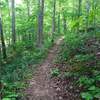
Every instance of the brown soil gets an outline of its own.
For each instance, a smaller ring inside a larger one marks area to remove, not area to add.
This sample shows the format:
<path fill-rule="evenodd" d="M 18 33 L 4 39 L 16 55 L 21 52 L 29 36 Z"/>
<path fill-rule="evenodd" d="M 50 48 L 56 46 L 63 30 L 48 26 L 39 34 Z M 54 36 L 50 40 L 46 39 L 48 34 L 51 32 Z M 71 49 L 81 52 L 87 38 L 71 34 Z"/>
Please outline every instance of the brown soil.
<path fill-rule="evenodd" d="M 26 98 L 25 96 L 24 100 L 58 100 L 57 98 L 57 94 L 55 88 L 53 87 L 56 87 L 54 82 L 52 81 L 50 72 L 51 72 L 52 67 L 53 69 L 53 62 L 55 59 L 59 50 L 60 45 L 62 40 L 64 39 L 62 38 L 60 39 L 58 39 L 54 45 L 49 51 L 47 58 L 45 59 L 41 65 L 39 65 L 33 77 L 29 82 L 29 87 L 25 90 Z"/>

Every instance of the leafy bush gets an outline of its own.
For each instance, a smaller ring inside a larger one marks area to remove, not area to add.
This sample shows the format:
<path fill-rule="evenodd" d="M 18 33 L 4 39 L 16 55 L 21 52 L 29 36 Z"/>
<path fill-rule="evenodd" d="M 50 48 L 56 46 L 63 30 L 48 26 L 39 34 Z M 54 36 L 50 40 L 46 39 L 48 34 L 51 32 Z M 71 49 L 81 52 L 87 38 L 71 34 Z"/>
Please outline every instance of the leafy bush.
<path fill-rule="evenodd" d="M 60 70 L 58 68 L 54 68 L 53 70 L 52 68 L 51 74 L 54 78 L 55 77 L 59 75 L 60 75 Z"/>
<path fill-rule="evenodd" d="M 77 73 L 77 75 L 76 77 L 80 79 L 77 81 L 79 86 L 83 88 L 84 88 L 80 94 L 81 94 L 82 99 L 89 100 L 100 99 L 100 70 L 99 72 L 100 61 L 97 59 L 96 54 L 98 53 L 99 49 L 100 39 L 98 38 L 99 36 L 99 34 L 91 33 L 85 33 L 81 34 L 73 33 L 67 33 L 67 35 L 65 35 L 65 39 L 64 43 L 61 48 L 62 48 L 59 59 L 60 63 L 62 61 L 66 62 L 67 60 L 67 63 L 71 66 L 70 71 L 64 74 L 66 77 L 70 77 L 75 76 L 73 75 Z M 72 73 L 74 74 L 69 74 Z"/>
<path fill-rule="evenodd" d="M 86 77 L 87 76 L 81 76 L 78 81 L 79 81 L 79 85 L 83 85 L 87 87 L 93 84 L 95 81 L 94 79 Z"/>
<path fill-rule="evenodd" d="M 87 100 L 100 99 L 100 88 L 99 88 L 95 86 L 90 86 L 92 87 L 89 87 L 87 92 L 82 92 L 81 94 L 82 98 Z"/>
<path fill-rule="evenodd" d="M 64 43 L 62 47 L 62 51 L 61 51 L 60 55 L 62 58 L 60 59 L 68 60 L 77 54 L 79 54 L 80 53 L 83 46 L 86 38 L 83 38 L 87 36 L 85 34 L 83 37 L 79 34 L 69 32 L 69 34 L 68 32 L 65 36 L 65 40 Z"/>
<path fill-rule="evenodd" d="M 23 81 L 27 78 L 31 76 L 32 73 L 35 69 L 35 65 L 39 63 L 46 55 L 48 50 L 52 44 L 49 38 L 48 40 L 47 40 L 45 40 L 45 44 L 43 48 L 41 50 L 38 48 L 34 47 L 33 42 L 34 41 L 27 41 L 21 42 L 17 42 L 15 46 L 14 47 L 15 50 L 14 51 L 12 46 L 12 49 L 10 46 L 7 51 L 9 55 L 9 60 L 8 58 L 7 62 L 2 64 L 3 67 L 0 66 L 1 68 L 1 77 L 0 75 L 1 80 L 0 81 L 3 87 L 2 88 L 0 92 L 2 95 L 3 100 L 16 100 L 17 96 L 19 96 L 20 93 L 17 93 L 21 91 L 19 90 L 23 88 L 26 86 Z"/>
<path fill-rule="evenodd" d="M 95 98 L 100 99 L 100 88 L 97 86 L 95 86 L 97 82 L 98 81 L 99 83 L 100 80 L 99 81 L 97 77 L 98 76 L 99 76 L 99 77 L 100 79 L 100 76 L 100 75 L 97 75 L 97 76 L 92 78 L 89 78 L 85 76 L 80 77 L 79 80 L 79 85 L 84 86 L 85 87 L 87 91 L 81 93 L 82 98 L 87 100 L 91 100 Z"/>

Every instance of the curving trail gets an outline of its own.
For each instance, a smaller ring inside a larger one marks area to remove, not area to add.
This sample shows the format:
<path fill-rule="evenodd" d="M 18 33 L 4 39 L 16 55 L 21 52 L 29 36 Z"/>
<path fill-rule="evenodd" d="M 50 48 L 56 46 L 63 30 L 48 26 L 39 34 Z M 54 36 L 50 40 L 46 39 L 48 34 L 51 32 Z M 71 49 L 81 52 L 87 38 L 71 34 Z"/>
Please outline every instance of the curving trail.
<path fill-rule="evenodd" d="M 55 59 L 59 50 L 60 45 L 63 39 L 63 37 L 62 37 L 56 41 L 53 47 L 49 50 L 47 58 L 45 59 L 41 65 L 39 65 L 33 77 L 29 82 L 29 86 L 25 91 L 26 96 L 28 96 L 23 100 L 57 100 L 56 95 L 57 95 L 55 91 L 54 86 L 55 84 L 53 83 L 51 78 L 49 77 L 51 77 L 50 72 L 53 67 L 53 62 Z"/>

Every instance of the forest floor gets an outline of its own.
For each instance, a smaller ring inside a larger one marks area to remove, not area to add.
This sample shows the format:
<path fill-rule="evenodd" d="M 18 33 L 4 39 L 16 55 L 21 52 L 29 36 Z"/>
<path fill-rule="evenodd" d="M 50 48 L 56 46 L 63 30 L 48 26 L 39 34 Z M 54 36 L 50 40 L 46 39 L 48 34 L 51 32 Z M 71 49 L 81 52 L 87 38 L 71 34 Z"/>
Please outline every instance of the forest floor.
<path fill-rule="evenodd" d="M 25 95 L 26 95 L 24 99 L 25 100 L 58 100 L 56 90 L 54 87 L 56 87 L 56 85 L 54 81 L 52 80 L 51 75 L 51 71 L 53 67 L 54 62 L 60 49 L 60 44 L 61 44 L 63 40 L 63 36 L 62 38 L 58 39 L 52 48 L 49 50 L 48 55 L 42 63 L 43 64 L 38 65 L 38 67 L 35 73 L 34 74 L 32 79 L 30 79 L 28 85 L 29 83 L 29 85 L 25 91 Z"/>

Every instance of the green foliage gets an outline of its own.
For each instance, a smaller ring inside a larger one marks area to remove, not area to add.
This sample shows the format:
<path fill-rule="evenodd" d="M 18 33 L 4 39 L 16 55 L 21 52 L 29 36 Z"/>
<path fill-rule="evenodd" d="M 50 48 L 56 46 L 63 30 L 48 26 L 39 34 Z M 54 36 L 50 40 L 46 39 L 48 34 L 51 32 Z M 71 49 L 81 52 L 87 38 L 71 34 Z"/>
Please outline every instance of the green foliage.
<path fill-rule="evenodd" d="M 98 32 L 95 34 L 96 38 L 100 39 L 100 32 Z"/>
<path fill-rule="evenodd" d="M 34 48 L 33 44 L 32 46 L 32 41 L 27 42 L 23 42 L 19 43 L 21 42 L 16 43 L 15 48 L 16 48 L 13 54 L 9 55 L 9 59 L 8 59 L 7 63 L 2 64 L 3 67 L 2 68 L 1 75 L 3 76 L 0 76 L 1 78 L 1 82 L 3 86 L 4 86 L 0 92 L 1 92 L 4 98 L 2 99 L 7 99 L 11 100 L 18 97 L 22 95 L 21 93 L 17 93 L 22 89 L 25 88 L 27 84 L 23 84 L 25 83 L 23 81 L 28 78 L 30 78 L 34 70 L 35 70 L 36 64 L 40 63 L 40 62 L 46 55 L 49 48 L 51 47 L 52 43 L 48 40 L 46 40 L 47 45 L 46 43 L 43 48 L 43 49 L 40 50 L 39 48 Z M 7 48 L 9 49 L 8 52 L 12 52 L 13 50 L 13 48 Z"/>
<path fill-rule="evenodd" d="M 62 47 L 62 51 L 60 52 L 63 52 L 59 55 L 62 56 L 61 59 L 67 60 L 71 58 L 77 54 L 79 54 L 79 53 L 84 51 L 82 51 L 83 47 L 83 46 L 85 42 L 87 35 L 88 34 L 86 34 L 82 36 L 80 35 L 82 34 L 72 33 L 70 32 L 66 34 L 65 37 L 65 42 L 63 46 Z M 65 50 L 65 48 L 66 48 L 66 49 Z"/>
<path fill-rule="evenodd" d="M 79 47 L 83 45 L 84 41 L 83 43 L 83 40 L 81 36 L 78 35 L 80 34 L 72 33 L 68 33 L 65 38 L 65 42 L 67 43 L 68 48 L 71 48 L 69 49 L 74 50 Z"/>
<path fill-rule="evenodd" d="M 53 70 L 52 68 L 51 75 L 54 77 L 56 77 L 60 75 L 60 70 L 58 68 L 54 68 Z"/>
<path fill-rule="evenodd" d="M 82 85 L 86 86 L 87 87 L 93 84 L 95 81 L 94 79 L 86 77 L 87 76 L 83 76 L 79 78 L 79 84 Z"/>
<path fill-rule="evenodd" d="M 83 77 L 80 77 L 78 81 L 79 83 L 79 85 L 84 87 L 86 91 L 82 92 L 81 94 L 82 98 L 85 98 L 87 100 L 89 99 L 90 100 L 92 99 L 87 98 L 89 97 L 85 95 L 90 95 L 88 96 L 94 100 L 95 98 L 100 99 L 100 86 L 99 88 L 98 84 L 100 81 L 100 80 L 99 80 L 95 77 L 100 77 L 100 75 L 96 75 L 98 76 L 95 76 L 91 78 L 85 77 L 87 76 Z M 97 86 L 95 86 L 96 83 Z"/>
<path fill-rule="evenodd" d="M 83 93 L 81 93 L 82 98 L 86 100 L 93 100 L 93 99 L 92 95 L 87 92 Z"/>
<path fill-rule="evenodd" d="M 29 76 L 30 76 L 31 71 L 35 70 L 34 66 L 40 62 L 47 54 L 48 50 L 52 45 L 52 31 L 51 33 L 52 27 L 52 10 L 53 4 L 52 0 L 45 0 L 45 5 L 44 14 L 43 39 L 43 48 L 37 48 L 37 38 L 38 22 L 37 17 L 39 13 L 38 6 L 38 0 L 29 0 L 30 15 L 29 16 L 27 15 L 28 11 L 27 6 L 27 2 L 23 0 L 21 4 L 16 4 L 15 10 L 16 16 L 16 40 L 17 38 L 16 44 L 12 46 L 12 42 L 11 21 L 9 2 L 9 0 L 1 0 L 0 4 L 0 8 L 2 12 L 2 20 L 4 36 L 8 57 L 6 62 L 2 58 L 2 51 L 0 48 L 0 83 L 2 83 L 3 87 L 0 92 L 2 93 L 5 98 L 2 99 L 5 100 L 14 100 L 17 95 L 19 95 L 17 90 L 19 89 L 19 90 L 25 87 L 23 81 L 25 79 Z M 79 81 L 78 82 L 85 87 L 86 87 L 86 93 L 82 93 L 82 97 L 87 100 L 92 99 L 95 97 L 98 97 L 99 93 L 96 85 L 100 80 L 100 72 L 98 67 L 96 66 L 100 66 L 100 62 L 97 58 L 96 55 L 100 48 L 100 24 L 99 26 L 100 18 L 100 10 L 99 3 L 100 5 L 100 0 L 88 0 L 89 2 L 90 9 L 87 10 L 86 6 L 87 0 L 83 0 L 82 4 L 78 8 L 78 1 L 72 0 L 57 0 L 56 9 L 56 14 L 55 18 L 56 28 L 55 32 L 53 35 L 54 39 L 63 34 L 65 36 L 64 43 L 61 48 L 62 48 L 59 58 L 60 62 L 65 61 L 69 63 L 73 68 L 74 66 L 73 70 L 77 73 L 78 72 L 74 69 L 76 66 L 80 70 L 79 76 L 83 74 L 87 74 L 85 76 L 80 77 Z M 59 76 L 60 74 L 60 70 L 56 68 L 51 71 L 52 76 Z M 64 75 L 66 77 L 71 77 L 73 73 L 67 72 L 65 72 Z M 58 15 L 60 13 L 60 25 L 59 27 L 57 24 L 58 19 Z M 67 30 L 64 34 L 64 24 L 67 22 L 66 26 Z M 57 32 L 57 30 L 60 28 L 61 33 L 59 35 Z M 65 23 L 63 21 L 63 19 L 65 19 Z M 89 27 L 93 27 L 90 30 Z M 1 39 L 0 41 L 0 47 L 1 45 Z M 15 4 L 16 2 L 18 0 L 15 0 Z M 94 91 L 97 93 L 92 93 Z M 60 2 L 60 6 L 59 8 L 59 4 Z M 91 86 L 92 88 L 88 87 Z M 88 30 L 87 32 L 85 31 Z M 89 76 L 91 77 L 86 77 Z"/>
<path fill-rule="evenodd" d="M 69 72 L 65 72 L 64 75 L 64 77 L 72 77 L 73 75 L 73 73 Z"/>
<path fill-rule="evenodd" d="M 100 99 L 100 88 L 98 83 L 100 82 L 100 71 L 93 70 L 93 75 L 92 76 L 94 77 L 90 78 L 86 77 L 88 76 L 84 76 L 80 77 L 78 81 L 79 85 L 84 86 L 86 90 L 87 91 L 82 92 L 81 94 L 82 98 L 85 98 L 87 100 L 92 100 L 87 97 L 89 96 L 91 98 L 94 100 L 95 98 Z M 88 95 L 88 96 L 87 96 L 87 95 Z"/>
<path fill-rule="evenodd" d="M 97 51 L 98 52 L 100 40 L 99 36 L 96 32 L 97 35 L 94 34 L 96 33 L 85 33 L 81 34 L 73 33 L 67 33 L 67 35 L 65 35 L 65 39 L 64 43 L 61 48 L 61 53 L 58 55 L 60 56 L 59 59 L 60 63 L 61 61 L 63 62 L 67 62 L 71 67 L 69 71 L 70 72 L 64 73 L 65 77 L 72 77 L 74 76 L 80 79 L 77 80 L 78 85 L 83 88 L 82 92 L 80 94 L 82 98 L 82 99 L 87 100 L 91 100 L 100 99 L 100 84 L 99 86 L 100 78 L 100 72 L 98 66 L 100 66 L 100 62 L 96 56 Z M 74 75 L 77 74 L 77 76 Z M 74 74 L 71 74 L 72 73 Z"/>
<path fill-rule="evenodd" d="M 78 61 L 83 62 L 87 62 L 85 61 L 89 62 L 88 61 L 93 59 L 94 61 L 94 55 L 88 55 L 90 54 L 83 55 L 85 54 L 81 54 L 79 55 L 75 55 L 74 60 L 76 60 L 78 63 Z"/>
<path fill-rule="evenodd" d="M 86 99 L 87 100 L 93 100 L 94 98 L 99 99 L 100 99 L 100 88 L 99 88 L 95 86 L 90 86 L 92 87 L 89 87 L 87 92 L 85 92 L 81 93 L 82 98 Z"/>

